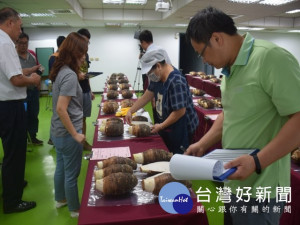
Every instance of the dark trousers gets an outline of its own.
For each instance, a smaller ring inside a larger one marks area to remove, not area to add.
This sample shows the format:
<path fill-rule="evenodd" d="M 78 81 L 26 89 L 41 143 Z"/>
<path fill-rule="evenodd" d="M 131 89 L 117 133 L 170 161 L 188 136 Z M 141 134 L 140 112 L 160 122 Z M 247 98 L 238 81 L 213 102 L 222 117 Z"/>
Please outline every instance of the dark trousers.
<path fill-rule="evenodd" d="M 2 169 L 3 200 L 4 201 L 3 206 L 4 208 L 8 207 L 12 207 L 16 205 L 21 200 L 23 193 L 23 187 L 25 167 L 26 155 L 27 142 L 26 137 L 26 118 L 23 100 L 18 100 L 14 101 L 0 101 L 0 134 L 4 151 L 4 155 Z"/>
<path fill-rule="evenodd" d="M 142 74 L 143 86 L 144 93 L 146 91 L 149 85 L 148 76 L 146 74 Z"/>
<path fill-rule="evenodd" d="M 27 113 L 26 111 L 27 119 L 27 131 L 28 131 L 31 138 L 36 138 L 36 134 L 38 131 L 38 126 L 39 122 L 38 118 L 39 110 L 39 90 L 36 88 L 32 89 L 28 89 L 27 92 L 27 96 L 26 100 L 27 104 Z"/>
<path fill-rule="evenodd" d="M 169 151 L 173 153 L 174 154 L 182 154 L 184 153 L 184 149 L 187 149 L 190 144 L 191 135 L 188 134 L 186 123 L 186 117 L 184 116 L 177 121 L 173 124 L 163 130 L 159 131 L 159 134 L 162 138 Z"/>

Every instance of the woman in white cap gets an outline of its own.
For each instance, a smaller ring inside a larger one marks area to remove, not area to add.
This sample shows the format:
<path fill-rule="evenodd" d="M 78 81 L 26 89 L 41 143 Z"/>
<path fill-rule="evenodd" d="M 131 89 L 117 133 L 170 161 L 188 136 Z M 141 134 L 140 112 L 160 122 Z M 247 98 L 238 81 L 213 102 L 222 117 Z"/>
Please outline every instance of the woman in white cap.
<path fill-rule="evenodd" d="M 125 118 L 128 123 L 131 124 L 131 120 L 132 114 L 147 104 L 154 96 L 156 104 L 157 117 L 159 121 L 152 128 L 152 133 L 159 133 L 170 151 L 174 153 L 183 153 L 183 149 L 188 147 L 191 143 L 195 131 L 199 123 L 198 118 L 193 106 L 192 96 L 185 78 L 179 71 L 170 64 L 166 63 L 165 58 L 166 52 L 162 49 L 154 49 L 156 50 L 146 52 L 141 59 L 142 70 L 142 74 L 147 74 L 150 81 L 150 85 L 142 97 L 138 99 L 128 112 Z"/>

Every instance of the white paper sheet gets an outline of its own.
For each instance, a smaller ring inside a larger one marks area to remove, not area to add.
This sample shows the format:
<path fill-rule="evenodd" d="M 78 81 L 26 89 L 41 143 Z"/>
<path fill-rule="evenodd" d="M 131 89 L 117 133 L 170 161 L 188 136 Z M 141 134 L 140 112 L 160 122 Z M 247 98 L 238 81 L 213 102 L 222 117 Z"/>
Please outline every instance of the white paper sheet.
<path fill-rule="evenodd" d="M 178 180 L 212 180 L 214 176 L 218 174 L 219 175 L 223 170 L 223 163 L 220 161 L 212 159 L 204 159 L 204 158 L 185 155 L 176 154 L 171 158 L 170 165 L 170 170 L 173 177 Z"/>
<path fill-rule="evenodd" d="M 124 146 L 126 147 L 121 147 L 103 148 L 93 148 L 92 151 L 92 156 L 91 160 L 101 160 L 106 159 L 113 156 L 126 157 L 131 157 L 130 149 L 129 146 Z"/>
<path fill-rule="evenodd" d="M 182 180 L 215 180 L 222 181 L 228 177 L 231 173 L 235 172 L 236 168 L 233 168 L 225 170 L 224 168 L 224 164 L 238 157 L 246 154 L 250 154 L 259 150 L 255 149 L 215 149 L 215 150 L 206 155 L 202 157 L 198 157 L 185 155 L 176 154 L 171 158 L 170 163 L 170 170 L 172 175 L 175 179 Z"/>

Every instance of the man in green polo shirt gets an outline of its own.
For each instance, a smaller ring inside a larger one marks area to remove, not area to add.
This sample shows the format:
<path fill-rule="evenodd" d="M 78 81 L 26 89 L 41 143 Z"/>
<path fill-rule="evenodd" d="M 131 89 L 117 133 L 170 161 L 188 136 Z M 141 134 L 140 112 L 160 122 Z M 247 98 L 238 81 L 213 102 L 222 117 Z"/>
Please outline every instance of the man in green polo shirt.
<path fill-rule="evenodd" d="M 282 212 L 285 202 L 277 201 L 278 188 L 290 187 L 290 152 L 300 145 L 300 70 L 298 61 L 287 51 L 267 41 L 254 39 L 249 33 L 243 36 L 239 35 L 231 17 L 213 7 L 208 7 L 195 15 L 189 23 L 186 34 L 196 52 L 202 57 L 204 61 L 217 68 L 223 68 L 224 75 L 221 86 L 223 110 L 208 133 L 196 143 L 189 147 L 186 154 L 198 156 L 202 156 L 210 146 L 222 140 L 222 146 L 226 149 L 261 149 L 255 156 L 246 155 L 238 158 L 226 164 L 225 168 L 237 167 L 237 171 L 229 177 L 230 181 L 224 185 L 231 187 L 232 195 L 231 201 L 227 206 L 227 210 L 231 206 L 237 206 L 239 211 L 225 215 L 225 224 L 279 224 L 281 213 L 273 213 L 271 206 L 280 206 Z M 240 189 L 251 188 L 251 198 L 240 199 Z M 267 198 L 262 202 L 258 201 L 256 193 L 262 189 L 266 192 Z M 247 213 L 241 212 L 239 208 L 244 205 L 248 206 Z M 263 209 L 267 204 L 270 208 L 270 213 L 263 213 Z M 251 213 L 251 207 L 258 206 L 258 212 Z"/>

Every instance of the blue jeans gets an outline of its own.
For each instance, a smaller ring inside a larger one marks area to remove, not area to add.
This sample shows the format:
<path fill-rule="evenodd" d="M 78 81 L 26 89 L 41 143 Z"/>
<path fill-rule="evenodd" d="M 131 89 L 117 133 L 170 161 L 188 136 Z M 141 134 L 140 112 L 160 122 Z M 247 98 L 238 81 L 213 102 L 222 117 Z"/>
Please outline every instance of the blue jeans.
<path fill-rule="evenodd" d="M 56 137 L 52 135 L 51 138 L 55 146 L 57 155 L 56 160 L 56 168 L 54 176 L 55 198 L 56 201 L 61 201 L 67 199 L 69 211 L 74 211 L 79 210 L 80 206 L 78 191 L 77 180 L 80 173 L 82 157 L 83 146 L 79 143 L 74 140 L 70 134 L 66 136 L 62 137 Z"/>

